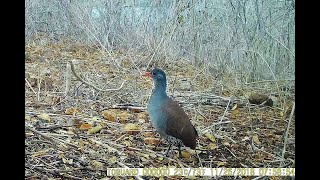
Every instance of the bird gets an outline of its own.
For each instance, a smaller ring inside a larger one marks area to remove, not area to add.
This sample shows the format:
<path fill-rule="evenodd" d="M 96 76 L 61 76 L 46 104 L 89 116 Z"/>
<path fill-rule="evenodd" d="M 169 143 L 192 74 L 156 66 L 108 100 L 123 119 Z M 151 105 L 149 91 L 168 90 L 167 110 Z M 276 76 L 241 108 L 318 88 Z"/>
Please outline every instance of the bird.
<path fill-rule="evenodd" d="M 179 151 L 179 157 L 182 157 L 181 152 L 181 148 L 182 144 L 192 149 L 196 149 L 196 140 L 198 136 L 198 132 L 192 124 L 188 116 L 184 111 L 182 107 L 175 101 L 167 95 L 166 91 L 167 85 L 167 81 L 165 72 L 161 69 L 157 68 L 153 68 L 150 72 L 146 72 L 143 76 L 146 76 L 152 78 L 154 83 L 154 87 L 147 106 L 147 110 L 152 124 L 159 134 L 163 138 L 170 144 L 166 152 L 167 157 L 172 144 L 173 145 L 177 146 Z"/>

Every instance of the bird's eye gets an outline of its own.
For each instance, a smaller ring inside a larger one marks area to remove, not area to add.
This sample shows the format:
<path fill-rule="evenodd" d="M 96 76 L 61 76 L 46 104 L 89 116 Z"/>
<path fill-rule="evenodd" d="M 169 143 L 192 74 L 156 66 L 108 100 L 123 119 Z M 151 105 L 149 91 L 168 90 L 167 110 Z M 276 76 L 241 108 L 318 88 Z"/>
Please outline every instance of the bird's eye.
<path fill-rule="evenodd" d="M 157 74 L 154 72 L 152 72 L 152 75 L 155 76 Z"/>

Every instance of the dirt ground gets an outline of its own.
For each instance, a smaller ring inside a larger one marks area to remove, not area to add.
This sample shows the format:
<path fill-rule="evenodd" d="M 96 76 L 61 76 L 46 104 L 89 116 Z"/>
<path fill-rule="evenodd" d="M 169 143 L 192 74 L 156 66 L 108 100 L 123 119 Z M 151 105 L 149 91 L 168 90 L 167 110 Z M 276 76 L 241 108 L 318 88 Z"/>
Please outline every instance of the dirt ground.
<path fill-rule="evenodd" d="M 145 72 L 149 57 L 133 52 L 118 51 L 111 53 L 101 51 L 97 48 L 68 42 L 51 42 L 39 39 L 36 43 L 30 43 L 26 45 L 25 120 L 26 129 L 25 148 L 25 173 L 26 179 L 52 178 L 57 179 L 100 179 L 106 177 L 106 169 L 112 167 L 232 167 L 236 168 L 275 167 L 295 167 L 295 117 L 289 102 L 294 101 L 294 93 L 277 96 L 273 96 L 274 106 L 255 105 L 248 103 L 247 94 L 253 91 L 270 94 L 273 88 L 265 84 L 256 84 L 252 86 L 241 87 L 236 85 L 229 74 L 219 78 L 213 78 L 207 68 L 199 68 L 184 60 L 159 64 L 168 74 L 168 94 L 181 105 L 189 116 L 199 134 L 196 151 L 187 148 L 183 148 L 183 158 L 178 158 L 176 146 L 170 153 L 167 158 L 164 154 L 169 144 L 160 139 L 151 124 L 145 108 L 152 89 L 152 81 L 140 75 Z M 145 179 L 160 179 L 157 177 L 141 177 Z M 73 67 L 79 78 L 74 74 L 70 67 Z M 171 180 L 184 177 L 167 177 Z M 250 179 L 253 177 L 239 177 L 239 179 Z M 285 99 L 286 105 L 279 106 Z M 278 176 L 269 179 L 283 179 Z M 105 179 L 118 179 L 115 177 L 108 177 Z"/>

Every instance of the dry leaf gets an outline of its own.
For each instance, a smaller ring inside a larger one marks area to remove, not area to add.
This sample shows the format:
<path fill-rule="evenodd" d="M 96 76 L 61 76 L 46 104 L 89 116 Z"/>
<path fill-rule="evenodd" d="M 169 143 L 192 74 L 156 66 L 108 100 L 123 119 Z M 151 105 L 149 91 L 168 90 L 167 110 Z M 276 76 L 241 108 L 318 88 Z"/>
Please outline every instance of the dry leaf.
<path fill-rule="evenodd" d="M 95 116 L 90 119 L 93 121 L 98 121 L 98 123 L 101 118 L 99 116 Z"/>
<path fill-rule="evenodd" d="M 149 153 L 148 155 L 152 158 L 156 158 L 158 156 L 154 153 Z"/>
<path fill-rule="evenodd" d="M 230 92 L 226 90 L 223 90 L 222 93 L 224 96 L 229 97 L 230 96 Z"/>
<path fill-rule="evenodd" d="M 35 135 L 31 132 L 25 132 L 25 135 L 28 136 L 32 136 Z"/>
<path fill-rule="evenodd" d="M 143 157 L 140 157 L 141 161 L 145 162 L 149 160 Z"/>
<path fill-rule="evenodd" d="M 73 159 L 70 159 L 62 157 L 62 161 L 66 164 L 68 164 L 72 165 L 73 163 Z"/>
<path fill-rule="evenodd" d="M 118 117 L 121 123 L 125 123 L 129 118 L 130 120 L 131 114 L 127 111 L 122 111 L 119 115 Z"/>
<path fill-rule="evenodd" d="M 230 146 L 230 143 L 227 141 L 223 141 L 223 145 L 228 146 Z"/>
<path fill-rule="evenodd" d="M 235 119 L 236 118 L 237 118 L 240 112 L 240 110 L 238 109 L 234 109 L 236 110 L 232 110 L 231 113 L 231 118 Z"/>
<path fill-rule="evenodd" d="M 224 166 L 228 163 L 227 162 L 217 161 L 215 162 L 217 166 Z"/>
<path fill-rule="evenodd" d="M 29 120 L 31 120 L 31 116 L 27 115 L 25 115 L 25 120 L 31 121 Z"/>
<path fill-rule="evenodd" d="M 85 123 L 81 125 L 79 129 L 82 130 L 87 130 L 92 128 L 92 125 L 90 124 Z"/>
<path fill-rule="evenodd" d="M 109 121 L 116 122 L 118 120 L 121 122 L 119 123 L 124 123 L 129 119 L 130 119 L 132 115 L 127 111 L 125 111 L 117 109 L 107 109 L 109 110 L 105 110 L 101 112 L 101 114 L 105 119 Z"/>
<path fill-rule="evenodd" d="M 154 137 L 155 136 L 154 132 L 145 132 L 144 135 L 146 137 Z"/>
<path fill-rule="evenodd" d="M 242 139 L 241 140 L 241 141 L 245 141 L 250 140 L 250 137 L 246 136 Z"/>
<path fill-rule="evenodd" d="M 140 152 L 136 152 L 137 155 L 143 157 L 147 158 L 148 160 L 150 157 L 150 155 L 145 153 Z"/>
<path fill-rule="evenodd" d="M 279 116 L 282 117 L 283 117 L 285 113 L 282 111 L 280 113 L 279 111 Z"/>
<path fill-rule="evenodd" d="M 143 123 L 147 122 L 147 116 L 146 112 L 141 112 L 143 113 L 139 113 L 137 117 L 138 121 L 138 122 Z"/>
<path fill-rule="evenodd" d="M 44 120 L 48 122 L 51 122 L 51 119 L 49 115 L 45 113 L 43 113 L 38 116 L 41 120 Z"/>
<path fill-rule="evenodd" d="M 109 121 L 116 122 L 117 118 L 116 110 L 114 109 L 107 109 L 109 110 L 105 110 L 101 112 L 101 114 L 105 119 Z"/>
<path fill-rule="evenodd" d="M 97 170 L 102 170 L 103 168 L 103 163 L 100 162 L 95 160 L 92 160 L 91 163 L 93 167 Z"/>
<path fill-rule="evenodd" d="M 37 152 L 36 152 L 31 155 L 33 158 L 36 157 L 44 155 L 46 155 L 48 151 L 52 150 L 50 149 L 44 149 L 46 150 L 41 150 Z"/>
<path fill-rule="evenodd" d="M 184 159 L 185 158 L 189 159 L 191 156 L 191 154 L 187 151 L 181 151 L 181 155 Z"/>
<path fill-rule="evenodd" d="M 74 127 L 80 128 L 80 127 L 83 123 L 84 122 L 78 119 L 68 119 L 67 124 L 67 125 L 72 126 L 76 126 Z"/>
<path fill-rule="evenodd" d="M 192 155 L 198 154 L 196 152 L 196 151 L 190 148 L 186 150 L 191 154 Z"/>
<path fill-rule="evenodd" d="M 218 147 L 215 143 L 211 143 L 207 145 L 208 149 L 213 150 L 217 148 Z"/>
<path fill-rule="evenodd" d="M 212 134 L 206 133 L 205 136 L 213 142 L 216 142 L 216 140 L 214 136 Z"/>
<path fill-rule="evenodd" d="M 67 108 L 65 111 L 65 114 L 70 115 L 75 115 L 80 113 L 81 112 L 79 108 L 69 107 L 71 108 Z"/>
<path fill-rule="evenodd" d="M 101 131 L 103 127 L 99 124 L 97 126 L 93 127 L 92 128 L 88 130 L 88 134 L 94 134 L 100 131 L 100 129 Z"/>
<path fill-rule="evenodd" d="M 142 109 L 133 109 L 135 108 L 129 110 L 134 113 L 138 113 L 142 112 Z"/>
<path fill-rule="evenodd" d="M 231 110 L 233 111 L 234 110 L 238 108 L 238 105 L 236 103 L 232 108 Z"/>
<path fill-rule="evenodd" d="M 149 137 L 150 138 L 145 138 L 144 140 L 145 144 L 150 145 L 158 145 L 160 143 L 160 139 L 159 138 L 155 138 Z"/>
<path fill-rule="evenodd" d="M 121 143 L 128 147 L 132 145 L 133 144 L 129 141 L 124 141 Z"/>
<path fill-rule="evenodd" d="M 135 134 L 139 133 L 140 129 L 141 128 L 137 125 L 132 123 L 127 123 L 129 124 L 126 124 L 123 128 L 127 133 L 132 135 Z"/>
<path fill-rule="evenodd" d="M 110 163 L 114 164 L 114 162 L 115 164 L 117 160 L 116 156 L 112 156 L 110 159 Z"/>
<path fill-rule="evenodd" d="M 254 143 L 258 145 L 262 144 L 261 143 L 259 140 L 258 136 L 257 135 L 253 135 L 253 137 L 252 138 Z"/>
<path fill-rule="evenodd" d="M 86 142 L 81 139 L 79 141 L 79 145 L 80 149 L 82 149 L 86 146 L 84 145 L 87 144 Z"/>

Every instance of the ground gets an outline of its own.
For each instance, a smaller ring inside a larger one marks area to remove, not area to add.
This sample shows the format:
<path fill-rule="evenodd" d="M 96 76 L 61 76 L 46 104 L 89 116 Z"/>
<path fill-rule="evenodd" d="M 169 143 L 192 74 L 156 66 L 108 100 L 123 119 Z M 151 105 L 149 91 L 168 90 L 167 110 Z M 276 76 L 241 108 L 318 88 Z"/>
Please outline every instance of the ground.
<path fill-rule="evenodd" d="M 199 133 L 196 151 L 187 148 L 183 149 L 183 158 L 178 158 L 177 147 L 172 150 L 168 157 L 164 156 L 168 144 L 162 140 L 152 127 L 145 108 L 152 89 L 152 80 L 142 76 L 148 63 L 147 56 L 141 55 L 135 52 L 121 51 L 107 52 L 93 46 L 88 46 L 66 40 L 55 42 L 45 39 L 39 39 L 26 44 L 25 123 L 26 127 L 25 148 L 25 173 L 26 179 L 52 178 L 57 179 L 100 179 L 106 177 L 106 171 L 108 167 L 232 167 L 240 168 L 269 167 L 295 167 L 295 124 L 294 107 L 289 103 L 294 101 L 294 93 L 274 96 L 275 103 L 272 107 L 261 105 L 253 105 L 248 102 L 246 94 L 252 91 L 264 93 L 272 88 L 265 88 L 266 84 L 248 84 L 244 87 L 233 84 L 232 75 L 226 73 L 223 77 L 213 78 L 207 68 L 194 66 L 189 61 L 183 60 L 168 63 L 162 62 L 158 64 L 168 73 L 168 94 L 182 106 Z M 70 69 L 70 64 L 81 79 L 77 78 Z M 145 179 L 160 179 L 156 177 L 141 177 Z M 241 179 L 250 179 L 250 177 L 237 177 Z M 277 177 L 273 177 L 269 179 L 284 179 Z M 169 177 L 174 180 L 179 177 Z M 107 177 L 111 179 L 118 179 L 114 177 Z"/>

